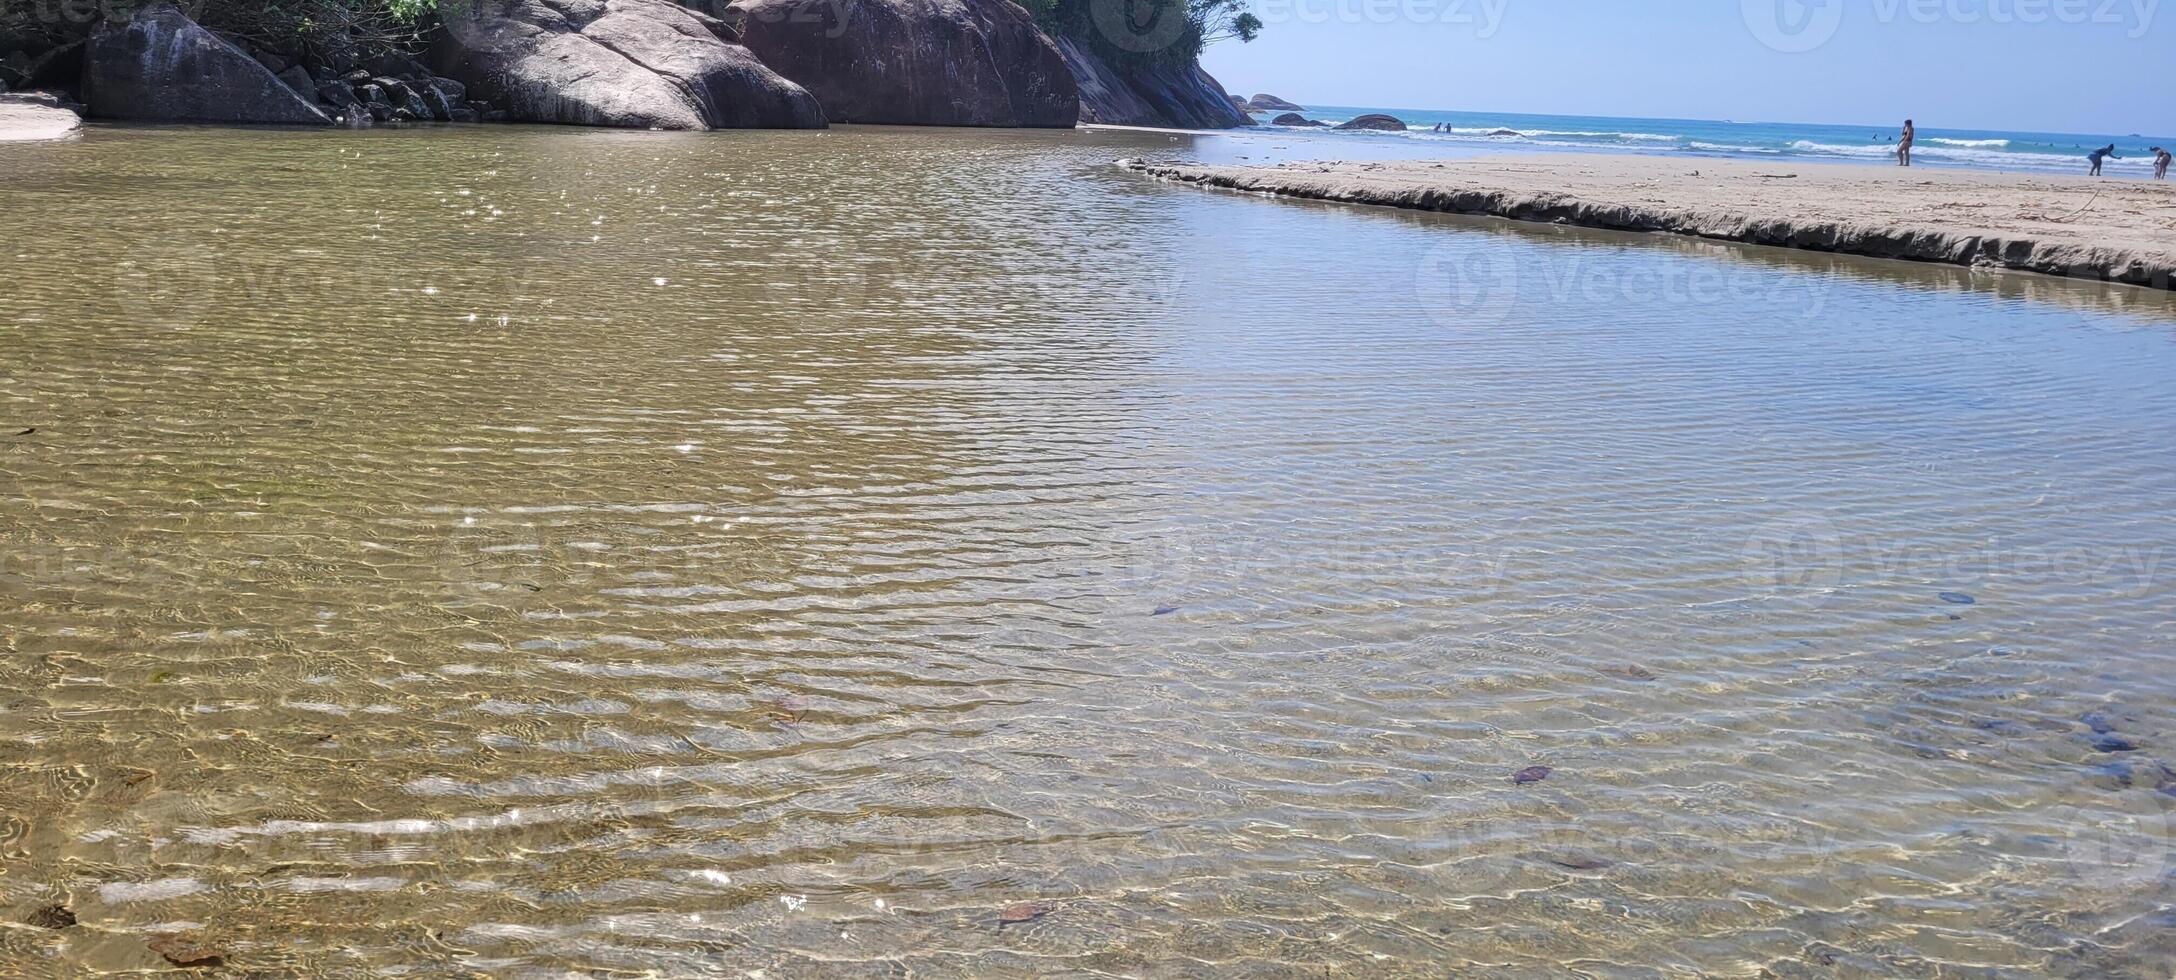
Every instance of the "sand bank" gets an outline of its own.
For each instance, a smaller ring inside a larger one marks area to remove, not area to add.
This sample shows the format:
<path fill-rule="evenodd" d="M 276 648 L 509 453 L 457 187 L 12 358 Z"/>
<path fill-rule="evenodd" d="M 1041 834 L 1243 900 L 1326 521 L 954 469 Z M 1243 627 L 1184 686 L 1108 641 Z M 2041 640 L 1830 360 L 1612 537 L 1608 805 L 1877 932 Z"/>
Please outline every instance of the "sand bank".
<path fill-rule="evenodd" d="M 1305 162 L 1272 167 L 1172 165 L 1122 161 L 1124 167 L 1156 177 L 1204 186 L 1326 200 L 1633 231 L 1662 232 L 1782 247 L 2090 278 L 2164 289 L 2176 288 L 2176 183 L 1878 166 L 1636 156 L 1555 154 L 1409 162 Z"/>
<path fill-rule="evenodd" d="M 54 105 L 48 100 L 34 95 L 0 95 L 0 142 L 57 139 L 75 132 L 81 126 L 81 119 L 75 112 Z"/>

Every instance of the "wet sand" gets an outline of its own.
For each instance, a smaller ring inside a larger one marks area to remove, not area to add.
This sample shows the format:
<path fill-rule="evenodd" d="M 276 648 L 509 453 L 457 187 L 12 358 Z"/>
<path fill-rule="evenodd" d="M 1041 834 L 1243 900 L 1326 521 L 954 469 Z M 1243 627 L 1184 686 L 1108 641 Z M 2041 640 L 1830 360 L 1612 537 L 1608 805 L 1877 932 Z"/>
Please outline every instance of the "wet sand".
<path fill-rule="evenodd" d="M 1791 248 L 2099 279 L 2163 289 L 2176 288 L 2176 183 L 1856 165 L 1565 154 L 1399 162 L 1302 162 L 1272 167 L 1171 165 L 1125 160 L 1120 165 L 1159 178 L 1205 186 L 1326 200 L 1634 231 L 1652 231 Z"/>

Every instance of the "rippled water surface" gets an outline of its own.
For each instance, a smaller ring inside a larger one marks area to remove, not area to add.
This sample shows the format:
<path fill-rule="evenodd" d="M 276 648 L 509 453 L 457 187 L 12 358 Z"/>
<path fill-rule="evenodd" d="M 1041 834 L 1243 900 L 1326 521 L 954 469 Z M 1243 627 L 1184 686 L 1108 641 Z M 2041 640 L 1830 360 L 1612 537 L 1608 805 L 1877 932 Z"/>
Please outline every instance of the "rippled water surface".
<path fill-rule="evenodd" d="M 17 923 L 67 908 L 76 926 L 0 926 L 0 972 L 58 976 L 205 958 L 260 975 L 1213 976 L 2138 976 L 2176 971 L 2176 684 L 2170 674 L 2176 618 L 2176 309 L 2144 292 L 1213 194 L 1145 182 L 1108 165 L 1119 155 L 1274 156 L 1275 138 L 885 131 L 686 135 L 503 129 L 369 134 L 99 129 L 70 144 L 0 147 L 0 867 L 0 907 Z"/>

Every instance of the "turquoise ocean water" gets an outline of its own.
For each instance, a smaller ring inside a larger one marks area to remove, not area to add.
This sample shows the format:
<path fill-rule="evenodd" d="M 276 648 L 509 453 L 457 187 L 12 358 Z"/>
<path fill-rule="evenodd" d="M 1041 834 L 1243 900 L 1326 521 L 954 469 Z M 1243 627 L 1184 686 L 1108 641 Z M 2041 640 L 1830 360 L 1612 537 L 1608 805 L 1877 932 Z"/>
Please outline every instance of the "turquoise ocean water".
<path fill-rule="evenodd" d="M 1377 141 L 1405 140 L 1490 151 L 1545 149 L 1842 162 L 1888 162 L 1894 159 L 1894 142 L 1901 122 L 1840 125 L 1371 108 L 1309 105 L 1304 116 L 1332 123 L 1370 112 L 1388 113 L 1409 124 L 1407 133 L 1357 132 L 1334 134 L 1333 139 Z M 2120 158 L 2109 162 L 2105 172 L 2111 176 L 2150 177 L 2152 145 L 2176 148 L 2176 137 L 2147 134 L 2077 134 L 1944 129 L 1934 120 L 1921 119 L 1914 160 L 1917 165 L 2086 174 L 2086 153 L 2113 142 Z M 1255 116 L 1265 126 L 1276 113 Z"/>

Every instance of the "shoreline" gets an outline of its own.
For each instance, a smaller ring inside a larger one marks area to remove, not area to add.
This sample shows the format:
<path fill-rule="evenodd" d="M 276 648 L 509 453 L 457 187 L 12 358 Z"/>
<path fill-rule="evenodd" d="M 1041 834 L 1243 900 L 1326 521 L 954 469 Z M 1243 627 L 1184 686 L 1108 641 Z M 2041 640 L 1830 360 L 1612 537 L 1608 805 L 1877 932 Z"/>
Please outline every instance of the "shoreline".
<path fill-rule="evenodd" d="M 1173 183 L 1290 197 L 1625 231 L 1662 233 L 1777 247 L 2099 280 L 2164 290 L 2176 289 L 2176 183 L 1825 163 L 1679 159 L 1625 155 L 1539 154 L 1381 163 L 1324 161 L 1265 166 L 1215 166 L 1118 161 L 1127 170 Z"/>

